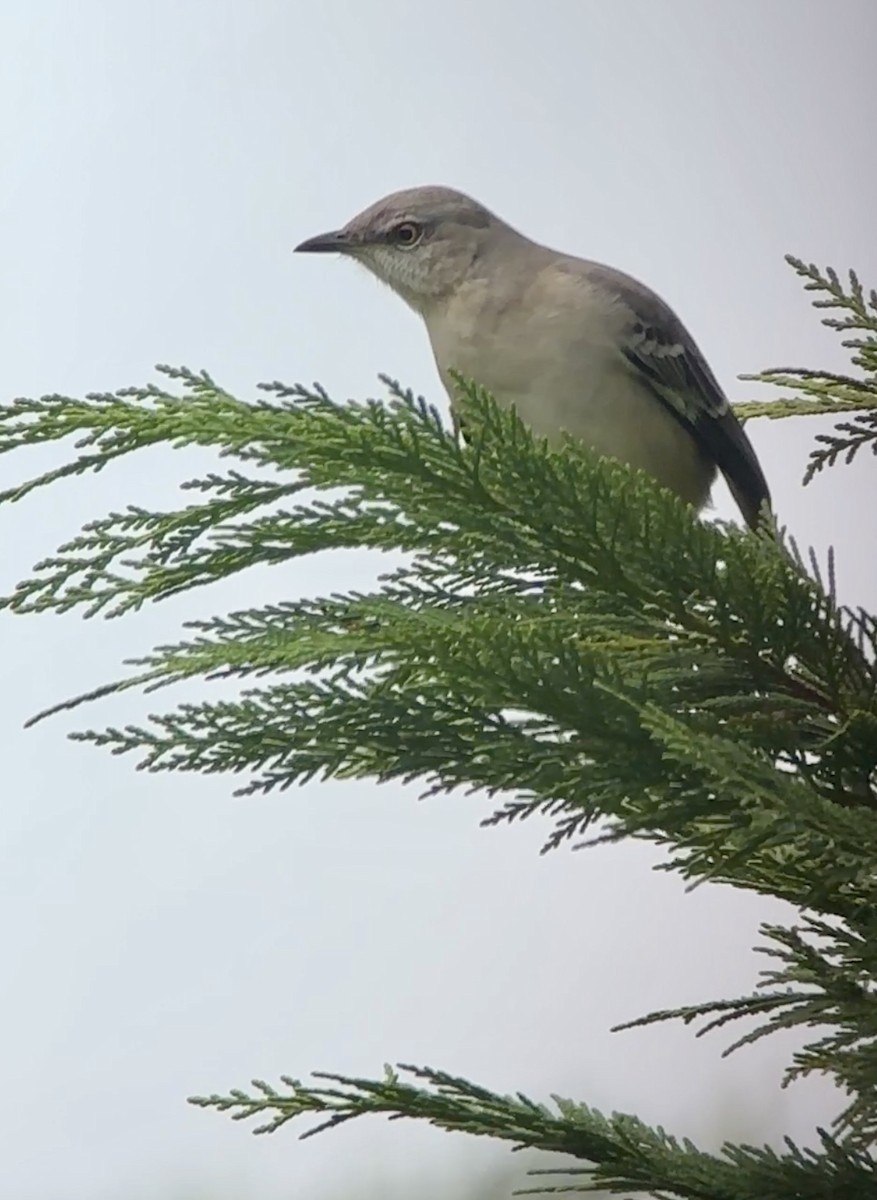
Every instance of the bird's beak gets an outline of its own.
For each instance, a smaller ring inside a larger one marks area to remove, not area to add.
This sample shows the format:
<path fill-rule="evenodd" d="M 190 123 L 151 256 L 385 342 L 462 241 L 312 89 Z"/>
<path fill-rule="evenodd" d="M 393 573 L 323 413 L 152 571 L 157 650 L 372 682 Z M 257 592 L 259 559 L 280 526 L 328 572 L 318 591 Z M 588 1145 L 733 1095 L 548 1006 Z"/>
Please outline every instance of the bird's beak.
<path fill-rule="evenodd" d="M 294 252 L 315 253 L 341 253 L 351 250 L 352 244 L 349 235 L 343 230 L 337 230 L 318 235 L 305 240 L 295 247 Z"/>

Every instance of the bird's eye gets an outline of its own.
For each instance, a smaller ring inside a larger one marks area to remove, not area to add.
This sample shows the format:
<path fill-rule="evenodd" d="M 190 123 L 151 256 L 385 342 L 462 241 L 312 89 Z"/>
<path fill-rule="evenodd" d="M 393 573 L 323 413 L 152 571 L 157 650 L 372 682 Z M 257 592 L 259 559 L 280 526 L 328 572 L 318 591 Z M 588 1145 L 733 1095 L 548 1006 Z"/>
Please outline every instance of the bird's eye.
<path fill-rule="evenodd" d="M 410 248 L 416 245 L 422 236 L 423 231 L 421 226 L 414 222 L 410 221 L 404 221 L 395 226 L 392 232 L 392 239 L 395 245 L 404 248 Z"/>

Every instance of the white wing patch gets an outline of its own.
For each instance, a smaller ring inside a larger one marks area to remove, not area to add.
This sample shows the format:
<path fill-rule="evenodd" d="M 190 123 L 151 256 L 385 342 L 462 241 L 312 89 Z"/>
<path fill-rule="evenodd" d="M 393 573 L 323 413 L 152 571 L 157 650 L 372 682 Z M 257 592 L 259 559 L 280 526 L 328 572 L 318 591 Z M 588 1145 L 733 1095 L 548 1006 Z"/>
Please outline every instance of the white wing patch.
<path fill-rule="evenodd" d="M 637 319 L 628 329 L 626 355 L 649 379 L 654 390 L 673 408 L 694 424 L 702 417 L 719 417 L 727 411 L 727 400 L 696 347 L 673 335 L 677 332 Z"/>
<path fill-rule="evenodd" d="M 637 325 L 633 330 L 629 339 L 631 348 L 639 354 L 652 358 L 660 359 L 667 358 L 677 358 L 685 353 L 685 346 L 678 342 L 661 342 L 653 330 L 647 329 Z"/>

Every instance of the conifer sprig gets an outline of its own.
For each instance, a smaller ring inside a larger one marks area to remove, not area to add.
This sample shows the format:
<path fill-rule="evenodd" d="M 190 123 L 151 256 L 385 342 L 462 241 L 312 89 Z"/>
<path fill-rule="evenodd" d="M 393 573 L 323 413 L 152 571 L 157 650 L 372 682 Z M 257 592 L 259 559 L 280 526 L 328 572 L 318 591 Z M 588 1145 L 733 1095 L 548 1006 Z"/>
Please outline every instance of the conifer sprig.
<path fill-rule="evenodd" d="M 128 676 L 49 708 L 42 716 L 135 687 L 151 693 L 194 678 L 239 683 L 240 691 L 156 713 L 139 724 L 72 735 L 137 758 L 145 770 L 239 773 L 247 793 L 332 777 L 413 780 L 430 795 L 460 787 L 494 798 L 488 825 L 546 815 L 552 848 L 589 831 L 593 841 L 640 837 L 667 847 L 666 865 L 694 883 L 716 880 L 782 898 L 802 911 L 797 924 L 762 929 L 771 966 L 751 995 L 657 1012 L 630 1024 L 677 1018 L 714 1030 L 748 1018 L 732 1049 L 784 1027 L 808 1031 L 786 1077 L 828 1071 L 848 1095 L 834 1131 L 809 1152 L 730 1147 L 713 1157 L 636 1121 L 556 1100 L 556 1112 L 520 1096 L 510 1101 L 442 1072 L 414 1070 L 414 1083 L 323 1077 L 332 1085 L 268 1087 L 195 1101 L 243 1116 L 266 1114 L 270 1130 L 310 1111 L 333 1125 L 371 1111 L 409 1117 L 585 1158 L 595 1186 L 706 1198 L 865 1197 L 877 1186 L 871 1147 L 877 1130 L 877 621 L 838 601 L 831 560 L 823 570 L 774 530 L 755 535 L 702 521 L 650 480 L 571 442 L 549 447 L 475 385 L 460 381 L 468 440 L 462 445 L 435 409 L 388 379 L 386 401 L 334 403 L 321 389 L 269 384 L 256 404 L 239 401 L 205 373 L 162 367 L 167 383 L 74 399 L 17 400 L 0 413 L 0 453 L 75 438 L 74 457 L 0 495 L 7 504 L 153 447 L 207 446 L 234 465 L 183 484 L 192 501 L 168 512 L 132 506 L 89 523 L 0 603 L 15 614 L 71 610 L 113 617 L 261 564 L 282 567 L 323 551 L 354 547 L 393 556 L 374 589 L 282 603 L 191 622 L 178 640 L 130 663 Z M 756 377 L 797 392 L 769 406 L 746 406 L 748 415 L 844 414 L 833 434 L 820 437 L 807 477 L 877 440 L 877 296 L 828 272 L 790 260 L 846 342 L 861 377 L 785 369 Z"/>

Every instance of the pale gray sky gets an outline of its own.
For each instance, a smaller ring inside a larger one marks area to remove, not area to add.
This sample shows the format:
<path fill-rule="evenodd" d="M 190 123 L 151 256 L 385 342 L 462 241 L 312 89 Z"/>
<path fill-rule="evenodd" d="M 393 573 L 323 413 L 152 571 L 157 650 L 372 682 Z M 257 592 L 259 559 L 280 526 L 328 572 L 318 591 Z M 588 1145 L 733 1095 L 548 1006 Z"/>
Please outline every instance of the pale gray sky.
<path fill-rule="evenodd" d="M 422 328 L 390 293 L 344 263 L 293 258 L 291 247 L 397 187 L 440 182 L 468 190 L 533 237 L 628 270 L 659 290 L 683 316 L 733 395 L 735 374 L 774 365 L 843 366 L 836 338 L 820 328 L 782 254 L 788 251 L 877 280 L 873 165 L 853 132 L 873 109 L 877 11 L 872 0 L 747 0 L 732 6 L 693 0 L 492 0 L 488 2 L 139 0 L 9 0 L 0 7 L 0 270 L 4 395 L 101 390 L 147 380 L 156 360 L 203 367 L 244 396 L 262 379 L 319 380 L 336 396 L 374 394 L 379 370 L 442 400 Z M 479 831 L 487 805 L 472 797 L 417 804 L 413 788 L 325 784 L 262 800 L 232 800 L 232 780 L 137 775 L 131 762 L 65 741 L 65 718 L 22 732 L 22 721 L 45 704 L 116 675 L 119 659 L 176 636 L 180 620 L 279 598 L 367 584 L 374 566 L 365 556 L 338 556 L 193 594 L 121 623 L 83 623 L 78 616 L 0 620 L 5 675 L 0 714 L 6 784 L 0 817 L 0 942 L 3 946 L 0 1125 L 3 1191 L 22 1200 L 88 1200 L 165 1195 L 190 1183 L 224 1196 L 318 1196 L 379 1177 L 419 1186 L 426 1175 L 490 1161 L 494 1148 L 399 1124 L 370 1123 L 297 1145 L 293 1128 L 269 1140 L 184 1104 L 185 1095 L 318 1068 L 370 1074 L 396 1058 L 442 1066 L 499 1089 L 569 1093 L 709 1141 L 720 1122 L 754 1140 L 786 1130 L 801 1138 L 832 1114 L 828 1089 L 811 1083 L 780 1095 L 775 1084 L 791 1043 L 778 1039 L 720 1063 L 721 1038 L 697 1042 L 677 1027 L 610 1036 L 610 1024 L 650 1009 L 744 991 L 763 962 L 748 952 L 766 903 L 716 887 L 685 896 L 677 879 L 648 872 L 654 853 L 635 846 L 539 858 L 543 828 Z M 864 527 L 871 463 L 799 487 L 815 424 L 753 428 L 780 513 L 803 543 L 836 544 L 846 599 L 874 604 L 873 529 Z M 156 453 L 0 513 L 3 592 L 86 520 L 127 503 L 174 504 L 176 482 L 202 469 L 207 456 Z M 145 707 L 135 697 L 93 709 L 79 723 L 119 723 Z M 0 464 L 2 486 L 58 456 L 37 451 Z"/>

